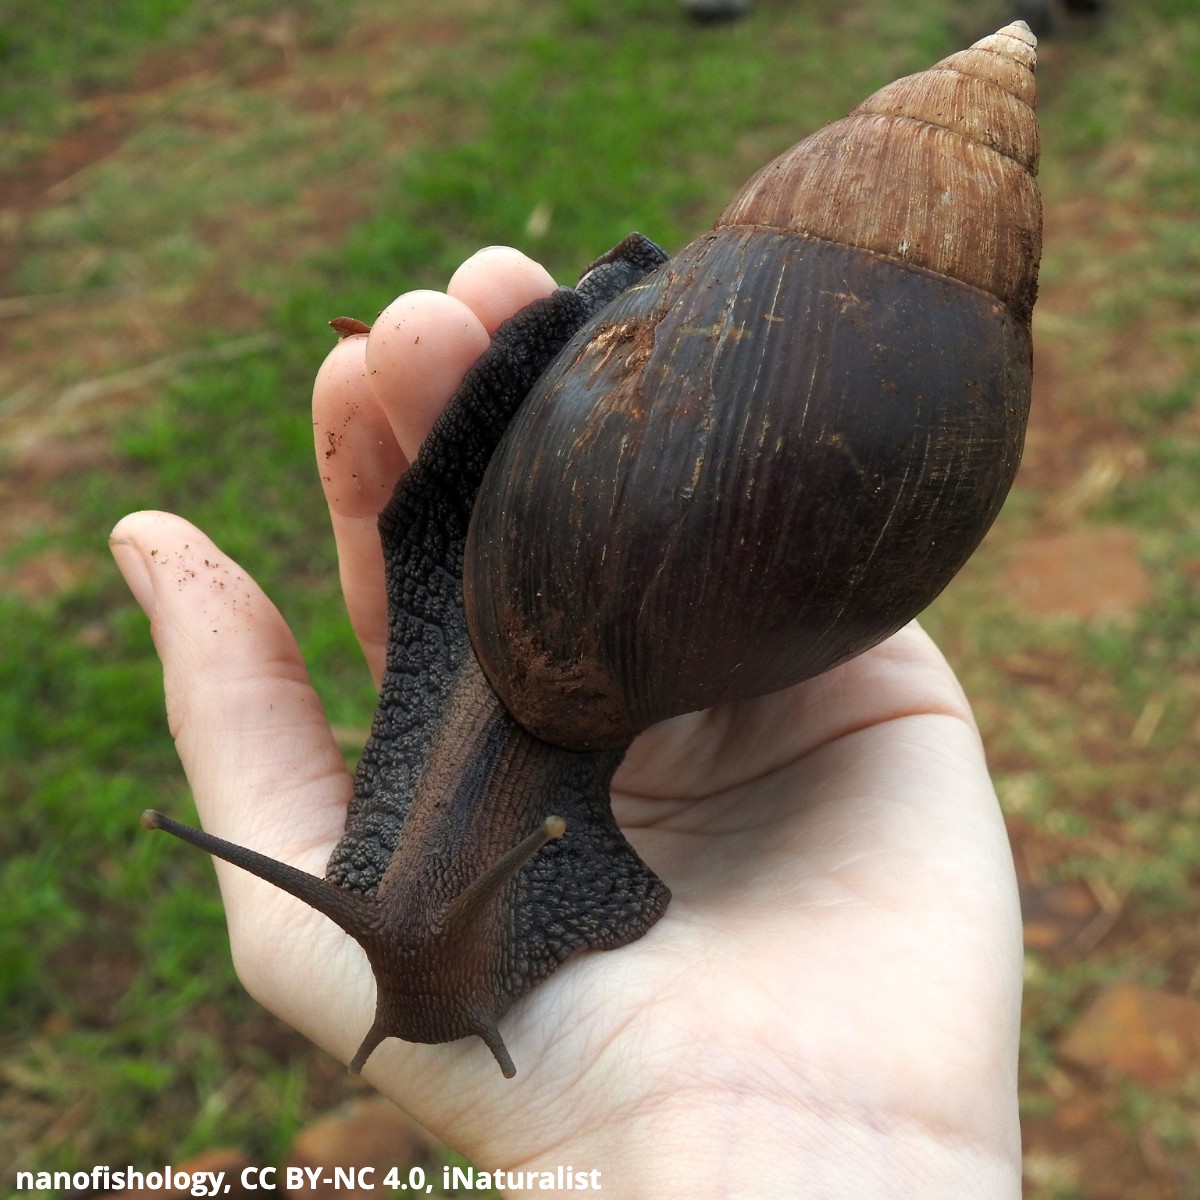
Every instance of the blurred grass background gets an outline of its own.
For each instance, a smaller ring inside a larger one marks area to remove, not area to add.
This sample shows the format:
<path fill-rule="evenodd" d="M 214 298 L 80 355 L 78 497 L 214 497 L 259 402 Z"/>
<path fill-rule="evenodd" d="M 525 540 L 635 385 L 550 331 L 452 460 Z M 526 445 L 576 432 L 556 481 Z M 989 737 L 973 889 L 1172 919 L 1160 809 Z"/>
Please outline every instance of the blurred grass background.
<path fill-rule="evenodd" d="M 345 311 L 368 319 L 402 289 L 438 285 L 479 244 L 510 242 L 541 258 L 563 282 L 634 227 L 674 250 L 707 225 L 742 179 L 770 157 L 892 78 L 921 68 L 1008 20 L 1005 5 L 944 0 L 759 0 L 748 20 L 706 29 L 688 23 L 673 0 L 442 0 L 435 6 L 266 1 L 118 0 L 19 6 L 4 0 L 0 9 L 0 798 L 0 1156 L 10 1167 L 71 1168 L 109 1160 L 160 1163 L 223 1144 L 275 1163 L 301 1123 L 355 1085 L 241 994 L 232 970 L 210 865 L 136 826 L 148 802 L 185 816 L 191 804 L 169 740 L 149 632 L 107 558 L 105 534 L 127 510 L 167 507 L 198 523 L 258 578 L 295 628 L 330 717 L 351 745 L 365 733 L 374 698 L 342 611 L 311 446 L 308 389 L 331 338 L 323 322 Z M 1085 937 L 1029 948 L 1023 1079 L 1028 1194 L 1036 1200 L 1200 1196 L 1200 1074 L 1187 1071 L 1164 1088 L 1079 1073 L 1058 1055 L 1059 1040 L 1097 989 L 1124 977 L 1192 997 L 1200 990 L 1197 890 L 1200 861 L 1200 406 L 1200 21 L 1193 0 L 1114 1 L 1100 23 L 1063 22 L 1039 49 L 1047 244 L 1038 312 L 1035 414 L 1019 486 L 978 556 L 926 619 L 974 698 L 1029 895 L 1076 887 L 1097 900 Z M 1053 564 L 1080 547 L 1109 546 L 1098 585 L 1063 584 Z"/>

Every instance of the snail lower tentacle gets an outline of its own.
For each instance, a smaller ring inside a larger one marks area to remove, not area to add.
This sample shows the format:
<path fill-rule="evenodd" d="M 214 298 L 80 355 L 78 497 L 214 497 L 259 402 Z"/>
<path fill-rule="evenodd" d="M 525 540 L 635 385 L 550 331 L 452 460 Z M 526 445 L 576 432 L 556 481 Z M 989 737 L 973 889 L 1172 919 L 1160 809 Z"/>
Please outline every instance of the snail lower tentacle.
<path fill-rule="evenodd" d="M 812 677 L 875 645 L 926 607 L 973 552 L 999 510 L 1019 465 L 1032 381 L 1031 330 L 1041 238 L 1033 37 L 1020 21 L 925 71 L 887 86 L 762 169 L 737 193 L 710 231 L 671 259 L 636 234 L 596 262 L 579 284 L 529 306 L 499 329 L 379 517 L 389 600 L 388 658 L 371 735 L 359 762 L 345 831 L 321 880 L 152 816 L 150 820 L 302 897 L 360 940 L 377 979 L 377 1015 L 351 1064 L 357 1069 L 385 1037 L 427 1042 L 482 1037 L 507 1076 L 515 1069 L 497 1027 L 510 1004 L 579 950 L 618 947 L 642 935 L 664 912 L 670 893 L 619 833 L 609 806 L 609 783 L 631 739 L 653 722 L 684 712 L 761 695 Z"/>

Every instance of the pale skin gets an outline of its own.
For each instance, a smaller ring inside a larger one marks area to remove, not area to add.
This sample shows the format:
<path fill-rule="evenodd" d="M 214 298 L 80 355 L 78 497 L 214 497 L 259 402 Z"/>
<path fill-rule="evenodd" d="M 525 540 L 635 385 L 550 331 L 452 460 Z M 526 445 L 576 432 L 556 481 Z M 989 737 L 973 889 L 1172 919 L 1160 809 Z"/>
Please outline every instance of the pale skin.
<path fill-rule="evenodd" d="M 614 781 L 613 810 L 632 843 L 674 892 L 666 917 L 635 945 L 576 958 L 521 1001 L 500 1022 L 519 1074 L 508 1082 L 478 1039 L 431 1047 L 387 1040 L 366 1063 L 364 1077 L 482 1169 L 598 1171 L 606 1197 L 755 1198 L 782 1195 L 854 1200 L 1015 1200 L 1021 1193 L 1016 1067 L 1021 978 L 1021 928 L 1012 859 L 970 707 L 945 659 L 915 624 L 870 652 L 820 678 L 752 703 L 676 718 L 637 739 Z M 113 554 L 150 622 L 163 667 L 169 724 L 206 830 L 319 874 L 342 827 L 352 783 L 285 621 L 248 575 L 180 516 L 140 511 L 113 530 Z M 398 384 L 376 404 L 319 381 L 313 398 L 317 445 L 350 616 L 375 679 L 382 672 L 385 606 L 375 513 L 498 321 L 553 286 L 545 271 L 514 251 L 485 250 L 462 266 L 444 295 L 420 291 L 403 299 L 413 335 L 387 369 Z M 216 862 L 235 964 L 250 993 L 332 1054 L 348 1062 L 372 1019 L 375 987 L 360 949 L 326 918 L 237 868 Z M 322 371 L 361 369 L 361 346 Z"/>

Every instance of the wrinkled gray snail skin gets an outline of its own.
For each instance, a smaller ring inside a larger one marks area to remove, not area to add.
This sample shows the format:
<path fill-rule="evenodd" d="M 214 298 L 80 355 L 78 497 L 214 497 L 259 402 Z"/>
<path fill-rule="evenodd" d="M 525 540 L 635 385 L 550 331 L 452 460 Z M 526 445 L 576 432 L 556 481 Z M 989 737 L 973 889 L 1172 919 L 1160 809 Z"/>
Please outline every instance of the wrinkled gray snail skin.
<path fill-rule="evenodd" d="M 480 1036 L 508 1077 L 515 1070 L 497 1026 L 511 1004 L 580 950 L 617 948 L 638 938 L 665 912 L 670 892 L 624 840 L 611 815 L 608 786 L 629 742 L 650 724 L 684 712 L 765 694 L 814 676 L 877 644 L 923 610 L 968 559 L 998 512 L 1020 461 L 1032 379 L 1030 325 L 1041 239 L 1033 36 L 1018 22 L 921 73 L 895 82 L 763 168 L 731 201 L 714 227 L 672 260 L 636 233 L 591 266 L 578 285 L 531 304 L 499 329 L 379 516 L 389 599 L 389 650 L 374 726 L 358 767 L 346 828 L 322 879 L 148 812 L 143 819 L 280 886 L 328 916 L 362 944 L 376 977 L 377 1013 L 350 1067 L 357 1069 L 386 1037 L 433 1043 Z"/>

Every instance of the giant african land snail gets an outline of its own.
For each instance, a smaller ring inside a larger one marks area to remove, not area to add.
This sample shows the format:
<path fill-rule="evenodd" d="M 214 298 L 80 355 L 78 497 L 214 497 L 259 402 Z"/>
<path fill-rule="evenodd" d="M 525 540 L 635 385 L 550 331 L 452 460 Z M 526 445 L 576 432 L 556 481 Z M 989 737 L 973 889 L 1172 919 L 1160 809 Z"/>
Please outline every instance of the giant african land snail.
<path fill-rule="evenodd" d="M 1018 467 L 1031 388 L 1030 321 L 1040 249 L 1033 36 L 1019 22 L 917 75 L 895 82 L 769 164 L 743 187 L 711 230 L 672 259 L 635 234 L 592 266 L 579 285 L 532 304 L 499 330 L 379 517 L 388 575 L 389 651 L 378 711 L 358 768 L 346 829 L 323 880 L 149 813 L 145 819 L 281 886 L 327 915 L 363 944 L 377 979 L 377 1015 L 351 1066 L 356 1068 L 389 1035 L 426 1043 L 481 1036 L 507 1076 L 515 1070 L 496 1026 L 511 1003 L 578 950 L 616 948 L 642 935 L 664 912 L 670 893 L 631 849 L 612 820 L 607 788 L 627 744 L 653 721 L 766 693 L 814 676 L 880 642 L 928 605 L 971 554 L 997 513 Z"/>

